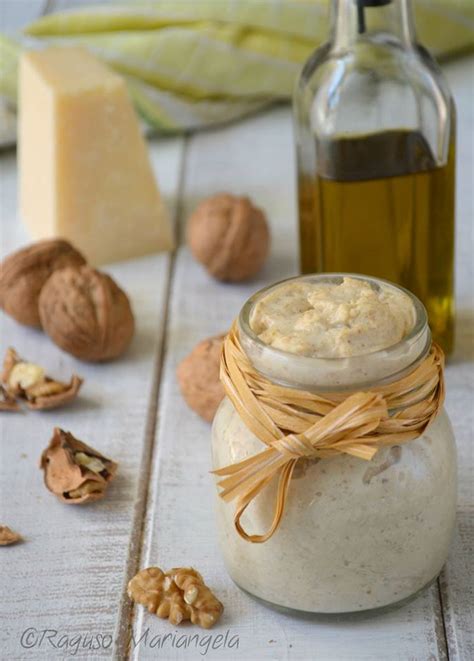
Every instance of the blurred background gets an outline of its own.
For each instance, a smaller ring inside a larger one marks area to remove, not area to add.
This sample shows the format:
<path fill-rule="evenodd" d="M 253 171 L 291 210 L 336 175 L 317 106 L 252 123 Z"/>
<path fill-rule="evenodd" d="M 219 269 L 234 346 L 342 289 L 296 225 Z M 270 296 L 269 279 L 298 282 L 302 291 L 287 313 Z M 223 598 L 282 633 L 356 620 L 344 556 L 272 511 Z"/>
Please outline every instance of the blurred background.
<path fill-rule="evenodd" d="M 0 94 L 12 108 L 16 102 L 16 68 L 21 47 L 54 43 L 83 44 L 126 77 L 135 106 L 146 123 L 160 132 L 184 131 L 210 127 L 240 118 L 277 101 L 290 99 L 295 79 L 303 63 L 328 36 L 328 0 L 162 0 L 158 2 L 81 2 L 77 0 L 2 0 L 0 4 Z M 470 0 L 414 0 L 414 7 L 419 39 L 438 59 L 447 60 L 474 49 L 474 2 Z"/>

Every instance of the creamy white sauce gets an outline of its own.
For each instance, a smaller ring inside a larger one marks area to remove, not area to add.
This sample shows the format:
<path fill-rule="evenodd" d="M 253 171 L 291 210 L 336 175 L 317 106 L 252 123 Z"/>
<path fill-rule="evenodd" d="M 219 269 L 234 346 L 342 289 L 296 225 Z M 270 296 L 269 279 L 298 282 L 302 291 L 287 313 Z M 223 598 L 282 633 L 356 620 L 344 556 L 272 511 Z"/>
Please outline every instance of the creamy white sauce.
<path fill-rule="evenodd" d="M 347 456 L 322 461 L 308 466 L 303 475 L 292 480 L 285 514 L 277 532 L 265 544 L 251 544 L 238 537 L 233 525 L 234 503 L 217 502 L 217 521 L 221 547 L 227 568 L 237 584 L 256 596 L 278 605 L 299 610 L 324 613 L 348 612 L 382 607 L 407 598 L 425 586 L 439 573 L 446 559 L 454 525 L 456 502 L 456 458 L 451 426 L 444 411 L 423 437 L 402 447 L 398 461 L 371 477 L 369 470 L 390 462 L 390 448 L 381 449 L 371 463 Z M 223 400 L 214 425 L 214 465 L 219 468 L 262 451 L 262 443 L 249 432 L 228 400 Z M 247 531 L 254 533 L 264 533 L 272 519 L 276 488 L 274 483 L 250 505 L 242 520 Z"/>
<path fill-rule="evenodd" d="M 234 504 L 217 499 L 218 531 L 226 565 L 233 579 L 247 591 L 274 604 L 298 610 L 325 613 L 357 611 L 381 607 L 400 601 L 414 594 L 437 576 L 446 558 L 455 520 L 456 500 L 456 454 L 453 434 L 447 415 L 443 411 L 422 437 L 398 448 L 382 448 L 370 463 L 347 455 L 299 466 L 291 483 L 285 513 L 280 527 L 270 540 L 262 544 L 252 544 L 241 539 L 233 527 Z M 310 323 L 305 331 L 308 301 L 315 311 L 320 302 L 319 316 L 327 330 L 334 329 L 332 344 L 324 343 L 323 355 L 347 355 L 347 351 L 372 350 L 375 344 L 387 347 L 401 340 L 414 326 L 414 313 L 411 301 L 404 292 L 388 291 L 362 294 L 365 283 L 347 278 L 343 285 L 323 285 L 326 289 L 303 282 L 290 282 L 272 291 L 256 305 L 251 315 L 251 326 L 261 339 L 273 343 L 277 335 L 267 331 L 278 330 L 278 346 L 289 353 L 276 364 L 274 355 L 258 352 L 254 357 L 259 369 L 270 371 L 273 377 L 287 382 L 301 352 L 310 356 L 319 355 L 323 341 L 320 333 Z M 226 398 L 215 416 L 213 431 L 213 463 L 216 468 L 231 464 L 262 451 L 264 446 L 245 426 Z M 261 533 L 267 530 L 272 519 L 277 484 L 271 484 L 247 509 L 241 521 L 248 532 Z M 311 380 L 330 386 L 351 381 L 351 360 L 342 361 L 341 369 L 325 368 L 327 361 L 321 361 L 317 378 L 311 361 L 298 364 L 298 379 L 310 384 Z M 394 370 L 390 358 L 382 356 L 370 368 L 370 378 L 380 378 Z M 420 353 L 418 343 L 402 353 L 405 366 Z M 358 325 L 359 331 L 347 344 L 347 335 L 341 339 L 339 323 L 353 332 Z M 343 314 L 354 320 L 352 324 L 341 321 L 340 305 L 348 305 Z M 290 326 L 295 320 L 301 320 L 297 339 Z M 336 302 L 330 306 L 329 291 Z"/>
<path fill-rule="evenodd" d="M 250 327 L 265 344 L 290 353 L 307 356 L 329 358 L 359 356 L 392 346 L 404 338 L 415 325 L 415 313 L 413 303 L 405 293 L 390 286 L 374 287 L 368 282 L 346 276 L 341 283 L 292 281 L 281 285 L 268 293 L 255 305 L 250 318 Z"/>

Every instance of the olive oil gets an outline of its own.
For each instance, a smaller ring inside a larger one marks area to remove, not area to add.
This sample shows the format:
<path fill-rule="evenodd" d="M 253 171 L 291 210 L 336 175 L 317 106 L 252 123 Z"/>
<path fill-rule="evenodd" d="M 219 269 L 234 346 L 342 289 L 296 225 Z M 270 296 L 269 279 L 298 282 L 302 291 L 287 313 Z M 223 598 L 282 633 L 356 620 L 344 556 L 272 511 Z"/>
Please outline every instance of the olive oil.
<path fill-rule="evenodd" d="M 455 147 L 453 126 L 446 164 L 438 167 L 428 144 L 419 132 L 396 130 L 369 135 L 319 141 L 313 136 L 307 138 L 316 140 L 317 167 L 313 177 L 300 170 L 298 186 L 299 190 L 300 248 L 301 272 L 354 272 L 387 279 L 405 287 L 418 296 L 426 306 L 434 339 L 449 353 L 453 347 L 454 288 L 453 277 L 454 267 Z"/>
<path fill-rule="evenodd" d="M 417 39 L 410 0 L 331 0 L 331 26 L 327 42 L 314 52 L 306 62 L 296 83 L 294 97 L 295 140 L 298 172 L 302 272 L 335 271 L 355 272 L 391 280 L 413 291 L 426 305 L 434 338 L 449 352 L 453 344 L 453 312 L 455 169 L 455 109 L 449 87 L 434 59 Z"/>

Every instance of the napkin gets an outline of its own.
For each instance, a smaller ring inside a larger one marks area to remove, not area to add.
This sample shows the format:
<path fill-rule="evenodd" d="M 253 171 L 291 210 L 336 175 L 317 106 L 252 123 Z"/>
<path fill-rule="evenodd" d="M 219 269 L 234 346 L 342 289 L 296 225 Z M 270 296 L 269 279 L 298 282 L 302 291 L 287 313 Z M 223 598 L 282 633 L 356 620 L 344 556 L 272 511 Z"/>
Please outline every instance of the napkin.
<path fill-rule="evenodd" d="M 164 0 L 160 2 L 113 3 L 54 13 L 38 19 L 26 28 L 25 35 L 17 40 L 0 36 L 0 95 L 12 105 L 16 99 L 17 61 L 22 48 L 53 44 L 84 45 L 125 77 L 133 101 L 139 113 L 151 127 L 162 132 L 183 131 L 204 128 L 243 117 L 276 101 L 290 99 L 296 77 L 303 63 L 328 36 L 328 0 Z M 414 5 L 419 39 L 435 56 L 442 57 L 474 49 L 474 0 L 416 0 Z"/>

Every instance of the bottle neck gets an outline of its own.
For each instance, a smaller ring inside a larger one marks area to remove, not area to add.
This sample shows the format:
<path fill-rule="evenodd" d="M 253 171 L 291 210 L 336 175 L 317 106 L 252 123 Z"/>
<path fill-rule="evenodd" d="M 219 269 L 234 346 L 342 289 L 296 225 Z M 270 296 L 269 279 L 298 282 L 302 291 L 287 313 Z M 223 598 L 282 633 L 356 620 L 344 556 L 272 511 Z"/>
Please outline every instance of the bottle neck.
<path fill-rule="evenodd" d="M 412 15 L 411 0 L 332 0 L 332 14 L 331 18 L 332 32 L 332 44 L 339 49 L 351 49 L 358 41 L 377 40 L 390 40 L 404 47 L 409 48 L 415 43 L 415 33 Z"/>

